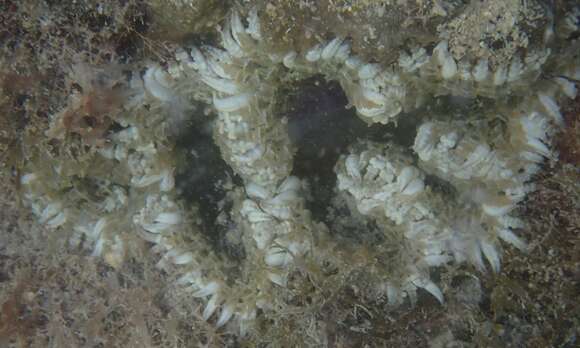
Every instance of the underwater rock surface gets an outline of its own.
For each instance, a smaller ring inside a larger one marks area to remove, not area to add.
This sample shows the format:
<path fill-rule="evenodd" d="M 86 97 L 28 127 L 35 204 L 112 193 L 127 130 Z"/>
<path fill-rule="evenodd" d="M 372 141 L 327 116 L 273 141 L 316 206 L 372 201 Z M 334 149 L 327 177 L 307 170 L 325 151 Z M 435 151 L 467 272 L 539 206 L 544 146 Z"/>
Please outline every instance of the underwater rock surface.
<path fill-rule="evenodd" d="M 552 6 L 540 1 L 471 2 L 467 1 L 289 2 L 281 0 L 233 3 L 188 1 L 131 3 L 125 18 L 137 19 L 133 11 L 143 10 L 139 35 L 152 54 L 135 45 L 135 52 L 101 59 L 98 65 L 79 55 L 59 72 L 68 92 L 48 102 L 52 111 L 40 116 L 29 113 L 40 106 L 27 103 L 20 113 L 32 120 L 19 128 L 8 136 L 20 151 L 12 167 L 21 200 L 47 234 L 37 233 L 66 251 L 90 256 L 115 273 L 138 261 L 164 283 L 162 313 L 190 318 L 202 328 L 200 342 L 219 345 L 256 344 L 279 346 L 396 342 L 397 325 L 387 329 L 376 317 L 401 318 L 422 308 L 430 314 L 450 308 L 450 317 L 481 312 L 501 313 L 509 293 L 519 290 L 499 284 L 491 291 L 479 279 L 508 279 L 501 261 L 504 249 L 523 258 L 537 247 L 525 210 L 527 197 L 541 191 L 532 180 L 547 162 L 558 166 L 558 155 L 551 140 L 573 124 L 564 106 L 576 97 L 580 70 L 578 52 L 579 6 L 571 4 Z M 484 326 L 443 328 L 433 318 L 436 333 L 425 340 L 431 345 L 478 344 L 511 334 Z M 114 6 L 97 7 L 105 18 L 88 29 L 97 36 L 117 20 L 108 15 Z M 355 312 L 334 318 L 329 313 L 345 305 Z M 559 342 L 573 342 L 576 334 L 572 332 Z M 147 288 L 146 278 L 136 282 Z M 339 334 L 341 326 L 351 334 Z"/>

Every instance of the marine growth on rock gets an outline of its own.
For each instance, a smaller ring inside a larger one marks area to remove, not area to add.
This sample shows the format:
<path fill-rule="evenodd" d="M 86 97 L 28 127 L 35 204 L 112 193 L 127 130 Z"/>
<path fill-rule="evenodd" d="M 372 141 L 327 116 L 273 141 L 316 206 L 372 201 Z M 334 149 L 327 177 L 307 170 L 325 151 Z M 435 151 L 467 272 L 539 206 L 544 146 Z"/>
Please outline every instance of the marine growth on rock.
<path fill-rule="evenodd" d="M 203 318 L 245 336 L 259 315 L 267 316 L 277 309 L 276 289 L 287 285 L 297 273 L 313 268 L 324 274 L 344 274 L 343 280 L 359 275 L 376 296 L 386 296 L 391 306 L 415 302 L 420 288 L 444 303 L 445 295 L 431 275 L 436 269 L 465 262 L 482 272 L 501 272 L 502 248 L 511 245 L 525 252 L 527 243 L 517 235 L 526 223 L 511 213 L 533 187 L 529 182 L 545 160 L 555 157 L 549 141 L 563 124 L 559 102 L 576 96 L 580 69 L 577 51 L 562 46 L 563 37 L 578 32 L 578 21 L 548 19 L 540 29 L 542 42 L 527 50 L 515 49 L 507 60 L 485 54 L 458 55 L 458 42 L 449 23 L 436 44 L 403 46 L 392 60 L 366 60 L 353 48 L 352 37 L 327 37 L 309 48 L 285 47 L 269 41 L 263 30 L 262 13 L 255 9 L 246 12 L 230 11 L 218 30 L 218 42 L 200 42 L 175 49 L 175 58 L 163 64 L 153 63 L 127 76 L 117 71 L 83 71 L 92 77 L 64 110 L 53 115 L 46 138 L 63 140 L 61 146 L 29 149 L 26 170 L 20 178 L 26 203 L 42 223 L 69 240 L 72 246 L 85 248 L 114 267 L 122 264 L 136 237 L 151 243 L 151 252 L 160 255 L 159 268 L 177 272 L 183 291 L 204 302 Z M 312 78 L 339 85 L 348 100 L 347 108 L 383 136 L 360 135 L 341 150 L 332 166 L 332 176 L 322 181 L 296 172 L 300 136 L 293 140 L 289 128 L 292 123 L 284 108 L 287 91 Z M 86 91 L 99 85 L 90 102 L 122 109 L 119 117 L 86 120 L 80 110 L 89 107 Z M 209 148 L 186 145 L 211 132 L 219 150 L 212 160 Z M 210 203 L 193 193 L 217 190 L 219 197 Z M 329 197 L 321 197 L 316 185 L 331 185 Z M 370 225 L 379 235 L 364 242 Z"/>

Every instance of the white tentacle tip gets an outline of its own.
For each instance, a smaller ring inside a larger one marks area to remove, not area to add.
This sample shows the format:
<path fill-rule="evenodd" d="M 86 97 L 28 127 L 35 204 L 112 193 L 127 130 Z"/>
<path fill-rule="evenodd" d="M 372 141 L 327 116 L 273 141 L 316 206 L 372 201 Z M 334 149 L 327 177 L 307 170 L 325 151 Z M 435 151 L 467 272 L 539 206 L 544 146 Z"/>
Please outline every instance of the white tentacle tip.
<path fill-rule="evenodd" d="M 246 107 L 250 104 L 251 98 L 251 94 L 247 93 L 236 95 L 230 97 L 222 98 L 218 98 L 214 96 L 213 101 L 215 107 L 218 111 L 223 112 L 233 112 L 242 109 Z"/>
<path fill-rule="evenodd" d="M 419 288 L 422 288 L 428 292 L 436 298 L 440 303 L 444 303 L 444 297 L 442 292 L 436 284 L 430 280 L 426 278 L 419 278 L 412 281 L 412 284 Z"/>
<path fill-rule="evenodd" d="M 214 294 L 207 303 L 202 315 L 203 319 L 207 321 L 213 314 L 215 312 L 219 305 L 218 299 L 218 295 Z"/>
<path fill-rule="evenodd" d="M 498 237 L 502 240 L 512 245 L 518 249 L 522 251 L 527 251 L 528 246 L 525 242 L 518 237 L 509 229 L 502 229 L 498 230 Z"/>
<path fill-rule="evenodd" d="M 234 313 L 234 312 L 233 308 L 229 305 L 224 305 L 221 310 L 220 315 L 217 321 L 216 325 L 218 328 L 226 324 L 232 317 Z"/>
<path fill-rule="evenodd" d="M 217 293 L 220 287 L 218 283 L 216 282 L 210 282 L 204 285 L 200 286 L 199 285 L 199 290 L 192 295 L 195 297 L 205 297 Z"/>
<path fill-rule="evenodd" d="M 490 264 L 494 273 L 499 273 L 500 269 L 501 262 L 500 261 L 500 257 L 498 252 L 494 245 L 490 242 L 483 240 L 480 243 L 481 249 L 486 258 Z"/>

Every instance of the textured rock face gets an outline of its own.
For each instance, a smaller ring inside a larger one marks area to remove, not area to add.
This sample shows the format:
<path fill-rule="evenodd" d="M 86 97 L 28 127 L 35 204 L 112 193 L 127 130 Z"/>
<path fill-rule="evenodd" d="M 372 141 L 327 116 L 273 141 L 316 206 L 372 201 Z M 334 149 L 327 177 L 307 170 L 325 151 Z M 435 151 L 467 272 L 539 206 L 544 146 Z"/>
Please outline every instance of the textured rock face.
<path fill-rule="evenodd" d="M 52 116 L 50 129 L 44 134 L 50 139 L 72 139 L 58 148 L 29 148 L 29 164 L 20 179 L 26 202 L 42 224 L 58 231 L 74 246 L 81 246 L 118 268 L 137 237 L 146 240 L 161 257 L 158 267 L 180 273 L 178 284 L 205 303 L 202 317 L 220 326 L 230 323 L 231 329 L 245 336 L 260 316 L 274 315 L 285 299 L 277 295 L 280 287 L 289 287 L 298 273 L 340 274 L 344 282 L 358 276 L 376 297 L 387 296 L 390 306 L 400 305 L 407 297 L 414 305 L 418 289 L 425 290 L 443 303 L 445 294 L 431 277 L 432 269 L 465 263 L 483 272 L 487 263 L 494 272 L 501 272 L 501 242 L 526 250 L 516 231 L 526 223 L 510 213 L 532 188 L 527 182 L 546 158 L 553 158 L 549 139 L 563 123 L 558 103 L 577 94 L 574 82 L 580 78 L 578 57 L 572 48 L 562 48 L 578 31 L 575 12 L 558 20 L 551 15 L 551 9 L 532 1 L 524 8 L 520 1 L 488 2 L 487 12 L 480 16 L 481 5 L 473 2 L 403 2 L 384 16 L 422 10 L 437 18 L 437 35 L 428 39 L 394 40 L 387 45 L 391 52 L 384 59 L 368 45 L 344 36 L 297 38 L 288 42 L 266 30 L 276 12 L 266 5 L 229 11 L 218 32 L 219 41 L 179 47 L 167 65 L 149 64 L 142 77 L 136 73 L 123 82 L 109 103 L 122 109 L 116 117 L 89 123 L 81 113 L 94 86 L 88 82 L 63 111 Z M 354 115 L 381 133 L 377 140 L 362 133 L 337 155 L 331 176 L 322 182 L 295 173 L 297 144 L 289 135 L 283 91 L 317 75 L 340 86 Z M 197 132 L 211 134 L 219 150 L 219 163 L 228 174 L 210 183 L 224 194 L 211 203 L 184 194 L 183 182 L 206 166 L 218 166 L 202 162 L 200 168 L 187 165 L 200 149 L 180 147 L 176 138 L 189 136 L 179 125 L 190 117 Z M 342 223 L 312 213 L 310 207 L 326 205 L 329 210 L 343 210 L 350 221 Z M 325 201 L 311 194 L 317 185 L 333 185 L 333 198 Z M 211 221 L 202 221 L 199 205 L 217 205 Z M 87 71 L 105 81 L 120 79 L 117 72 L 104 73 Z M 379 241 L 370 244 L 365 224 L 373 224 Z M 360 246 L 339 230 L 353 227 Z M 362 2 L 349 11 L 363 11 L 373 7 Z M 209 112 L 207 117 L 196 111 L 203 103 Z M 234 250 L 225 258 L 223 250 Z M 404 134 L 384 136 L 387 132 Z"/>

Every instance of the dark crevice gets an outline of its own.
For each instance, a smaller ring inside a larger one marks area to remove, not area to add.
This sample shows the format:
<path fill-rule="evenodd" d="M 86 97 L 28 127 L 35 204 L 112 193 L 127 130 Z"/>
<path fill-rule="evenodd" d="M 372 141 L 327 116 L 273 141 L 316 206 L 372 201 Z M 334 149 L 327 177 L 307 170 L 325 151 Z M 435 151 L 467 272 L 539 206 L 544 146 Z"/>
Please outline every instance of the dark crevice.
<path fill-rule="evenodd" d="M 177 192 L 185 202 L 197 207 L 202 223 L 201 230 L 216 250 L 220 250 L 230 257 L 237 258 L 243 257 L 243 251 L 239 247 L 228 245 L 226 235 L 233 228 L 232 224 L 221 224 L 216 221 L 221 212 L 228 215 L 232 205 L 226 198 L 227 191 L 223 189 L 223 184 L 232 179 L 235 185 L 241 185 L 241 179 L 235 175 L 230 167 L 223 159 L 219 148 L 215 143 L 211 134 L 206 127 L 200 126 L 201 121 L 197 120 L 188 124 L 176 141 L 176 147 L 178 151 L 178 167 L 175 174 Z"/>
<path fill-rule="evenodd" d="M 288 118 L 288 129 L 291 140 L 296 150 L 294 159 L 293 174 L 301 178 L 306 178 L 310 184 L 312 197 L 308 207 L 316 220 L 322 221 L 326 220 L 326 212 L 332 198 L 336 181 L 334 167 L 340 155 L 362 133 L 368 131 L 368 126 L 356 116 L 354 109 L 345 109 L 348 102 L 344 93 L 339 84 L 335 82 L 328 82 L 319 76 L 303 81 L 296 87 L 295 92 L 286 94 L 287 111 L 284 116 Z"/>
<path fill-rule="evenodd" d="M 301 178 L 306 178 L 310 184 L 312 197 L 307 207 L 312 213 L 315 220 L 327 222 L 327 213 L 334 195 L 336 184 L 336 175 L 334 171 L 334 167 L 341 154 L 347 153 L 348 147 L 359 139 L 365 139 L 378 142 L 392 141 L 402 146 L 407 147 L 411 146 L 416 132 L 414 123 L 406 121 L 401 116 L 397 125 L 392 124 L 386 125 L 375 124 L 370 126 L 358 117 L 354 108 L 347 108 L 348 102 L 347 97 L 337 81 L 327 81 L 321 76 L 316 76 L 302 81 L 290 90 L 280 91 L 284 98 L 286 111 L 283 116 L 288 119 L 288 129 L 292 143 L 296 150 L 294 161 L 293 174 Z"/>

